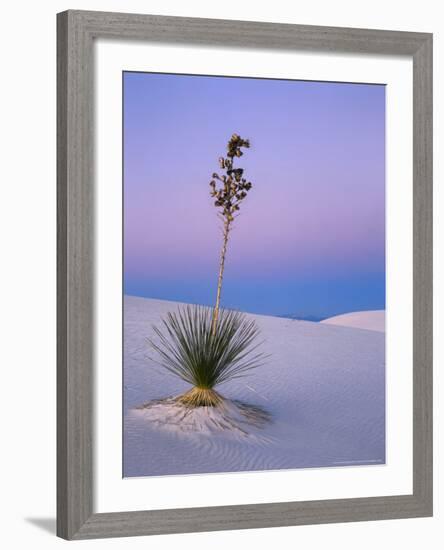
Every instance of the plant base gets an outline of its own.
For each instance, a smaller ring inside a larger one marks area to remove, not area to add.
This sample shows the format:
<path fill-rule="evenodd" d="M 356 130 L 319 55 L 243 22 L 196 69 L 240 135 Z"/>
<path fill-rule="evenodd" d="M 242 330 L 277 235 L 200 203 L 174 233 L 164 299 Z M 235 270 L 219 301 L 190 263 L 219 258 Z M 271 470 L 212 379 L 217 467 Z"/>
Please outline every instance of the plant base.
<path fill-rule="evenodd" d="M 184 394 L 176 398 L 176 401 L 181 404 L 191 408 L 200 407 L 216 407 L 222 403 L 223 399 L 215 390 L 211 389 L 206 389 L 195 387 L 190 390 Z"/>
<path fill-rule="evenodd" d="M 245 438 L 262 443 L 269 443 L 269 437 L 261 430 L 272 420 L 270 414 L 260 407 L 235 400 L 226 399 L 213 390 L 200 389 L 196 387 L 186 393 L 178 396 L 154 400 L 137 407 L 134 412 L 138 413 L 154 427 L 180 435 L 219 436 L 238 439 Z"/>

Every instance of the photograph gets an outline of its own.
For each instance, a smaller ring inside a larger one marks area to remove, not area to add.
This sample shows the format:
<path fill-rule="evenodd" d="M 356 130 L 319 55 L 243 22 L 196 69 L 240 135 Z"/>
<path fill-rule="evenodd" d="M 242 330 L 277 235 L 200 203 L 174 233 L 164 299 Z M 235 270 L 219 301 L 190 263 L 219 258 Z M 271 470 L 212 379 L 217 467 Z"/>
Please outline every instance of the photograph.
<path fill-rule="evenodd" d="M 122 395 L 123 478 L 321 468 L 380 467 L 386 464 L 386 367 L 385 350 L 386 268 L 386 86 L 378 84 L 122 71 L 123 322 Z"/>

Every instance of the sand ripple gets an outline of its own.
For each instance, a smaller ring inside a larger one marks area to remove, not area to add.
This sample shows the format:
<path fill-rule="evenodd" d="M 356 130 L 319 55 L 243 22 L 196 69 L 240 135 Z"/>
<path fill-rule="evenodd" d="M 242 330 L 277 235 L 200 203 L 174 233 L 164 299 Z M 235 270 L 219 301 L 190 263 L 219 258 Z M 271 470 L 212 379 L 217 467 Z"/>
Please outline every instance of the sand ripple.
<path fill-rule="evenodd" d="M 182 404 L 177 401 L 177 397 L 164 398 L 166 399 L 153 400 L 134 409 L 134 413 L 140 415 L 157 429 L 166 430 L 184 436 L 212 436 L 220 434 L 236 438 L 248 438 L 261 441 L 260 430 L 271 421 L 271 415 L 264 409 L 256 405 L 252 405 L 236 400 L 225 399 L 218 407 L 197 407 L 193 408 Z"/>

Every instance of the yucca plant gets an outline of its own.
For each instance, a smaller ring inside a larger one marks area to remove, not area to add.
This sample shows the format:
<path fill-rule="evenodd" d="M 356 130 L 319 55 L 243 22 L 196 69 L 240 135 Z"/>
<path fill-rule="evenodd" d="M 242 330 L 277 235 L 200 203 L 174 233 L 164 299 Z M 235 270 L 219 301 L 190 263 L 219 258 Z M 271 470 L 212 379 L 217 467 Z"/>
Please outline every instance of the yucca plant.
<path fill-rule="evenodd" d="M 162 322 L 161 328 L 153 327 L 157 340 L 150 340 L 151 347 L 158 353 L 160 364 L 170 372 L 193 386 L 192 389 L 177 398 L 178 402 L 189 407 L 210 406 L 215 407 L 221 404 L 224 398 L 213 388 L 218 385 L 245 375 L 249 371 L 262 363 L 265 355 L 257 352 L 259 330 L 255 322 L 240 312 L 225 310 L 220 307 L 223 278 L 228 241 L 233 222 L 252 184 L 243 177 L 244 169 L 234 166 L 234 159 L 243 155 L 242 148 L 250 148 L 249 140 L 242 139 L 239 135 L 233 134 L 227 145 L 227 156 L 219 158 L 219 166 L 224 170 L 224 174 L 213 173 L 210 183 L 210 194 L 215 200 L 214 204 L 218 209 L 218 213 L 223 222 L 223 237 L 215 304 L 213 308 L 201 306 L 187 306 L 174 313 L 170 312 Z"/>
<path fill-rule="evenodd" d="M 168 313 L 162 324 L 162 329 L 153 327 L 159 342 L 152 342 L 152 346 L 160 356 L 160 362 L 167 370 L 194 387 L 177 399 L 180 403 L 192 406 L 217 406 L 223 398 L 213 389 L 218 384 L 244 376 L 250 370 L 259 365 L 263 357 L 261 353 L 253 353 L 259 344 L 255 342 L 258 335 L 258 328 L 253 320 L 247 320 L 242 313 L 228 310 L 221 310 L 219 315 L 217 329 L 214 333 L 212 326 L 214 309 L 202 306 L 187 306 L 183 309 L 179 309 L 177 313 Z"/>

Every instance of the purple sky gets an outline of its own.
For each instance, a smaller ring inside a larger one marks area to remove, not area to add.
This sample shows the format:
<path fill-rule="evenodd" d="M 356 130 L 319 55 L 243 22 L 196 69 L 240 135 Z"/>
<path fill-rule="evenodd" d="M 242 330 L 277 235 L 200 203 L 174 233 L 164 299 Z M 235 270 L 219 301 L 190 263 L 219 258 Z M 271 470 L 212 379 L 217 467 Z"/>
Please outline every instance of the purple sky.
<path fill-rule="evenodd" d="M 124 289 L 127 294 L 211 305 L 215 297 L 221 239 L 220 224 L 209 191 L 210 176 L 218 167 L 217 158 L 226 152 L 226 143 L 233 132 L 251 140 L 251 147 L 238 162 L 253 185 L 237 220 L 229 243 L 222 300 L 224 306 L 264 314 L 325 317 L 349 311 L 385 308 L 385 86 L 374 85 L 170 75 L 124 72 Z"/>

